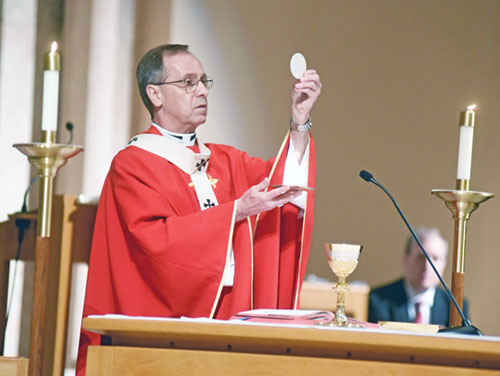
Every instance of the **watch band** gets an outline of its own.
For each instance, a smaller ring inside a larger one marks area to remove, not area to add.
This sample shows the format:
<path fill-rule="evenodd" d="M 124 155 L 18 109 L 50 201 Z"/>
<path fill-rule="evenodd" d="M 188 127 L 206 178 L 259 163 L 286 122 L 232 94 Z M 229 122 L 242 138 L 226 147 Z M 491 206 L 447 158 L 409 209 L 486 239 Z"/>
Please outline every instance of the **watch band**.
<path fill-rule="evenodd" d="M 306 123 L 302 124 L 298 124 L 294 123 L 293 118 L 290 118 L 290 126 L 292 130 L 294 130 L 302 132 L 308 131 L 312 126 L 312 119 L 310 116 L 308 120 Z"/>

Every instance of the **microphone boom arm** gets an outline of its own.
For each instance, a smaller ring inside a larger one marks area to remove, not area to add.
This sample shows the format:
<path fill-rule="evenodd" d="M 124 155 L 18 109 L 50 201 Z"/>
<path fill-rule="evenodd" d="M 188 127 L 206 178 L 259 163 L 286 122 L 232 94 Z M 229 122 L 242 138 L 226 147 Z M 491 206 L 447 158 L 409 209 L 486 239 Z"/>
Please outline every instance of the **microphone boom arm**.
<path fill-rule="evenodd" d="M 446 290 L 448 295 L 451 299 L 453 303 L 460 315 L 462 319 L 462 326 L 472 326 L 471 322 L 465 316 L 463 312 L 460 308 L 456 300 L 440 274 L 437 270 L 434 264 L 431 260 L 428 254 L 421 243 L 420 239 L 418 237 L 415 233 L 399 206 L 390 193 L 377 181 L 372 178 L 372 182 L 383 190 L 389 197 L 407 226 L 413 237 L 416 241 L 423 253 L 425 257 L 438 277 L 442 286 Z"/>
<path fill-rule="evenodd" d="M 465 334 L 483 335 L 480 330 L 472 325 L 470 321 L 465 315 L 448 287 L 429 256 L 410 224 L 392 195 L 384 186 L 374 179 L 372 174 L 364 170 L 360 171 L 360 177 L 366 181 L 371 182 L 381 188 L 391 200 L 413 237 L 419 246 L 425 257 L 433 269 L 445 291 L 457 310 L 462 319 L 462 326 L 460 327 L 450 328 L 439 330 L 439 332 L 455 332 Z"/>

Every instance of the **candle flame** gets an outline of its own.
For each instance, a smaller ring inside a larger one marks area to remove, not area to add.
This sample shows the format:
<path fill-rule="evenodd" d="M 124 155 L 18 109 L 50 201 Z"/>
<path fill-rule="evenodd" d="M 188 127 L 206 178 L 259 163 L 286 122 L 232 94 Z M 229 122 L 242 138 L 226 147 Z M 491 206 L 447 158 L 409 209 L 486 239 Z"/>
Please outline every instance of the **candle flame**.
<path fill-rule="evenodd" d="M 476 104 L 471 104 L 473 105 L 470 105 L 466 108 L 469 110 L 473 110 L 477 107 Z"/>
<path fill-rule="evenodd" d="M 56 41 L 54 41 L 53 43 L 52 41 L 51 48 L 50 52 L 52 53 L 55 53 L 57 51 L 58 45 Z"/>

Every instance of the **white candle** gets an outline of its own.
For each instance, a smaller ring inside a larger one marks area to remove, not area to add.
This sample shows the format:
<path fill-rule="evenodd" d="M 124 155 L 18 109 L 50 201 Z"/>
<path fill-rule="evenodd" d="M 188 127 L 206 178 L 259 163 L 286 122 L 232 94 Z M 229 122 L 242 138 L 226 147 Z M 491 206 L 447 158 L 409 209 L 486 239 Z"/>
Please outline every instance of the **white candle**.
<path fill-rule="evenodd" d="M 57 43 L 53 41 L 50 52 L 49 51 L 44 57 L 43 95 L 42 120 L 42 131 L 57 131 L 58 100 L 59 90 L 59 81 L 60 59 L 59 53 L 57 51 Z"/>
<path fill-rule="evenodd" d="M 475 112 L 473 111 L 476 107 L 476 105 L 470 105 L 466 110 L 461 112 L 459 125 L 460 130 L 459 147 L 457 170 L 457 179 L 470 180 L 473 139 L 473 135 L 475 119 Z"/>

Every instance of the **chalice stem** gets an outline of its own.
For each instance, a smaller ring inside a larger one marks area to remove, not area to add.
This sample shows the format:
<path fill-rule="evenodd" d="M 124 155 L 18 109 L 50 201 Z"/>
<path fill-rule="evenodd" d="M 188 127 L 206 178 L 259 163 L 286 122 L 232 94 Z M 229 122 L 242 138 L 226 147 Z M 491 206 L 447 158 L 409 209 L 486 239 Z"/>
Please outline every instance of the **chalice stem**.
<path fill-rule="evenodd" d="M 346 278 L 345 276 L 339 276 L 339 282 L 335 285 L 335 290 L 337 294 L 337 301 L 335 319 L 336 324 L 340 326 L 344 326 L 348 323 L 345 313 L 345 293 L 347 289 Z"/>

